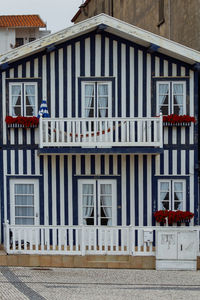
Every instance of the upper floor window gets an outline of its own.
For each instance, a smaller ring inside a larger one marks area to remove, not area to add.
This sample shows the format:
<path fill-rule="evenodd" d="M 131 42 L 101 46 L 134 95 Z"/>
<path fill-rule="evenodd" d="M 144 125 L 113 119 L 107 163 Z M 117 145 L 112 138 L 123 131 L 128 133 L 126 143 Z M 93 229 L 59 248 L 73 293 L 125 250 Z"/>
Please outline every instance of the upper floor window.
<path fill-rule="evenodd" d="M 103 82 L 100 81 L 96 82 L 82 82 L 82 96 L 83 101 L 82 110 L 82 116 L 85 117 L 98 118 L 111 117 L 111 107 L 112 101 L 111 86 L 111 82 Z"/>
<path fill-rule="evenodd" d="M 18 47 L 23 45 L 24 43 L 24 39 L 22 38 L 16 38 L 16 45 L 14 46 Z"/>
<path fill-rule="evenodd" d="M 185 210 L 186 189 L 185 186 L 185 180 L 178 180 L 180 179 L 174 180 L 169 180 L 163 179 L 158 181 L 158 192 L 159 206 L 159 210 Z"/>
<path fill-rule="evenodd" d="M 24 83 L 26 82 L 21 83 L 17 82 L 18 83 L 10 83 L 9 86 L 9 101 L 10 105 L 9 110 L 9 114 L 12 116 L 35 116 L 37 113 L 37 83 L 28 82 Z"/>
<path fill-rule="evenodd" d="M 186 114 L 186 84 L 185 82 L 175 81 L 159 81 L 158 80 L 156 90 L 157 88 L 157 113 L 158 115 L 161 111 L 163 115 L 177 114 L 175 115 L 182 115 Z"/>

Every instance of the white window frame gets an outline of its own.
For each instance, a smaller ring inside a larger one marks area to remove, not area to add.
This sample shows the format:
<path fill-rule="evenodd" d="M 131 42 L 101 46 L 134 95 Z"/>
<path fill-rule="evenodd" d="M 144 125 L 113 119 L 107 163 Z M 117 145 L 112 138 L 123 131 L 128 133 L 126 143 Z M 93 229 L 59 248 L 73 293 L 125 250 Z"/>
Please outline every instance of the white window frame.
<path fill-rule="evenodd" d="M 174 109 L 173 96 L 174 96 L 173 92 L 173 88 L 174 84 L 183 84 L 183 115 L 186 114 L 186 81 L 157 81 L 156 84 L 156 94 L 157 112 L 156 112 L 158 116 L 160 113 L 159 96 L 159 85 L 162 84 L 167 84 L 169 87 L 169 93 L 168 110 L 168 115 L 172 114 L 174 113 Z"/>
<path fill-rule="evenodd" d="M 98 90 L 95 89 L 98 89 L 98 85 L 105 84 L 108 86 L 108 117 L 112 117 L 112 82 L 110 81 L 82 81 L 81 85 L 81 89 L 82 101 L 82 117 L 86 118 L 85 117 L 85 86 L 88 85 L 94 85 L 94 91 L 95 91 L 94 95 L 94 100 L 95 104 L 94 105 L 94 118 L 102 118 L 97 116 L 98 111 Z M 96 97 L 97 94 L 97 99 Z"/>
<path fill-rule="evenodd" d="M 161 201 L 162 202 L 160 198 L 160 194 L 161 190 L 160 187 L 160 183 L 164 182 L 168 182 L 169 184 L 169 210 L 171 210 L 175 211 L 174 206 L 174 184 L 178 182 L 183 183 L 183 196 L 182 205 L 184 212 L 186 209 L 186 180 L 184 179 L 159 179 L 158 182 L 158 210 L 163 210 Z"/>
<path fill-rule="evenodd" d="M 34 225 L 39 225 L 39 180 L 37 179 L 25 179 L 19 178 L 21 179 L 10 179 L 10 221 L 11 225 L 15 225 L 15 194 L 14 190 L 15 184 L 34 184 Z M 24 225 L 16 225 L 19 226 L 26 226 Z"/>
<path fill-rule="evenodd" d="M 12 115 L 12 107 L 13 109 L 12 102 L 12 87 L 15 86 L 21 86 L 21 116 L 26 116 L 26 104 L 25 89 L 27 85 L 34 85 L 35 87 L 35 114 L 32 115 L 35 116 L 37 115 L 38 107 L 37 105 L 38 101 L 38 86 L 37 82 L 10 82 L 9 85 L 9 115 L 14 117 L 18 117 Z"/>
<path fill-rule="evenodd" d="M 100 184 L 112 184 L 112 226 L 116 226 L 117 224 L 117 189 L 116 180 L 114 179 L 79 179 L 78 182 L 78 194 L 79 204 L 78 215 L 79 225 L 83 225 L 82 208 L 82 194 L 81 196 L 82 190 L 82 185 L 85 184 L 93 184 L 94 186 L 94 198 L 95 196 L 94 203 L 94 223 L 96 222 L 95 226 L 96 225 L 101 226 L 100 209 L 100 194 L 99 192 L 100 188 Z M 89 225 L 84 225 L 87 226 L 91 226 Z"/>

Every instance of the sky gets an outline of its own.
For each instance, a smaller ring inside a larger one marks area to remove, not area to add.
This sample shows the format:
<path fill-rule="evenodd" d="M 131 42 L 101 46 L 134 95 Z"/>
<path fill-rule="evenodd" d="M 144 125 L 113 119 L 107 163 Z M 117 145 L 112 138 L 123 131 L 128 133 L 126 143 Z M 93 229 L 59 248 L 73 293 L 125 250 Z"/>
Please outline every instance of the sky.
<path fill-rule="evenodd" d="M 39 14 L 43 21 L 47 23 L 47 29 L 52 31 L 52 33 L 73 25 L 71 20 L 78 10 L 83 1 L 81 0 L 8 0 L 4 1 L 2 0 L 0 7 L 0 15 L 33 14 Z"/>

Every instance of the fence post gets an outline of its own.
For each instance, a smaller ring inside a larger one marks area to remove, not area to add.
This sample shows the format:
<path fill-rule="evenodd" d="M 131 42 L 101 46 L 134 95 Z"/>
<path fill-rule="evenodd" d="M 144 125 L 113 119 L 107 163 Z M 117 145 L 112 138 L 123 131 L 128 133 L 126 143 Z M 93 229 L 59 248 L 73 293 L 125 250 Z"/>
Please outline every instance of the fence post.
<path fill-rule="evenodd" d="M 8 253 L 10 243 L 9 228 L 9 222 L 7 219 L 4 224 L 4 247 L 7 253 Z"/>
<path fill-rule="evenodd" d="M 42 123 L 43 119 L 41 115 L 39 121 L 39 142 L 40 148 L 43 148 L 43 121 Z"/>
<path fill-rule="evenodd" d="M 134 252 L 135 246 L 135 240 L 134 229 L 130 224 L 129 229 L 129 251 L 130 255 L 132 255 L 133 257 L 135 250 Z"/>
<path fill-rule="evenodd" d="M 86 227 L 82 226 L 82 235 L 81 239 L 82 237 L 81 242 L 81 255 L 84 256 L 85 256 L 85 228 Z"/>

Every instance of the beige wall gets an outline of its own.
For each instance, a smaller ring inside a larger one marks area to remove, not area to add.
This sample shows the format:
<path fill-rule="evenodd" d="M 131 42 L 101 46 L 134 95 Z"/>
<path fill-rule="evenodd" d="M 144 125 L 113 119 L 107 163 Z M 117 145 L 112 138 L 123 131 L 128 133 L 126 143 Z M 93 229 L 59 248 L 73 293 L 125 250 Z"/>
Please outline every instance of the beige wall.
<path fill-rule="evenodd" d="M 200 0 L 164 0 L 164 15 L 165 21 L 162 25 L 158 26 L 159 18 L 159 0 L 113 0 L 113 12 L 112 9 L 112 0 L 91 0 L 86 7 L 83 8 L 81 13 L 75 22 L 76 23 L 93 16 L 102 13 L 102 12 L 108 14 L 132 24 L 144 29 L 155 33 L 176 41 L 189 47 L 196 49 L 200 51 Z"/>

